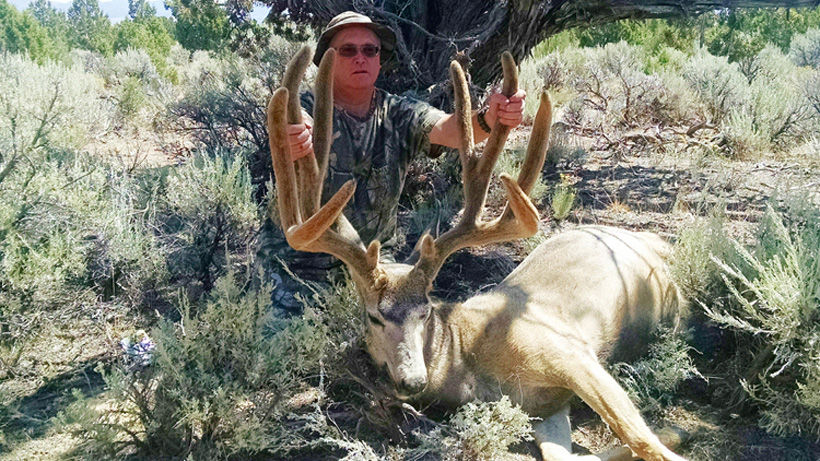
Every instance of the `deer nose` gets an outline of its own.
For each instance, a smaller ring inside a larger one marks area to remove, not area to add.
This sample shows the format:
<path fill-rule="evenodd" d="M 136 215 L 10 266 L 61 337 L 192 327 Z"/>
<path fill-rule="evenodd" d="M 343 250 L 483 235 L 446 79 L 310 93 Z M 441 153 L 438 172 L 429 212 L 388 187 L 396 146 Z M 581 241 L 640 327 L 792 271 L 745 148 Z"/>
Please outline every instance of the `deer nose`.
<path fill-rule="evenodd" d="M 418 376 L 420 377 L 407 378 L 403 379 L 399 384 L 399 390 L 402 394 L 409 395 L 414 395 L 419 393 L 423 391 L 427 384 L 427 380 L 426 376 Z"/>

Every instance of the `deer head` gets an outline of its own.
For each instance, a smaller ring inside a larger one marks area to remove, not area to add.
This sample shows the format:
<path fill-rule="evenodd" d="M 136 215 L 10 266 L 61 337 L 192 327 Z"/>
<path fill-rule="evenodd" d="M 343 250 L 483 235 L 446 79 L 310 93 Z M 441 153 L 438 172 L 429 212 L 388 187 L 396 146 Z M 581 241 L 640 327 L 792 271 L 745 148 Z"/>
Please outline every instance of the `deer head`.
<path fill-rule="evenodd" d="M 285 123 L 301 123 L 301 113 L 298 100 L 298 86 L 311 59 L 311 50 L 305 46 L 289 63 L 283 86 L 276 91 L 268 107 L 268 120 L 271 151 L 278 192 L 278 204 L 281 221 L 289 245 L 300 251 L 330 253 L 346 264 L 358 289 L 368 321 L 367 340 L 369 352 L 378 365 L 386 365 L 393 380 L 403 394 L 416 394 L 427 386 L 427 371 L 423 352 L 427 326 L 437 307 L 429 298 L 432 283 L 446 258 L 460 248 L 528 237 L 538 231 L 539 214 L 527 195 L 539 176 L 546 155 L 551 117 L 551 106 L 546 93 L 542 94 L 524 164 L 517 180 L 504 173 L 500 177 L 509 201 L 499 218 L 489 221 L 480 218 L 494 165 L 511 129 L 497 122 L 481 153 L 474 150 L 469 93 L 464 72 L 457 62 L 451 63 L 450 72 L 455 92 L 455 110 L 459 121 L 461 138 L 460 159 L 462 164 L 465 205 L 461 219 L 453 228 L 436 238 L 427 233 L 421 238 L 407 263 L 380 263 L 380 243 L 374 240 L 366 248 L 342 212 L 357 186 L 351 179 L 326 204 L 319 205 L 332 140 L 332 72 L 336 51 L 330 48 L 322 58 L 316 79 L 313 142 L 315 155 L 292 161 Z M 502 58 L 504 73 L 503 93 L 509 97 L 518 90 L 516 66 L 510 54 L 505 52 Z"/>

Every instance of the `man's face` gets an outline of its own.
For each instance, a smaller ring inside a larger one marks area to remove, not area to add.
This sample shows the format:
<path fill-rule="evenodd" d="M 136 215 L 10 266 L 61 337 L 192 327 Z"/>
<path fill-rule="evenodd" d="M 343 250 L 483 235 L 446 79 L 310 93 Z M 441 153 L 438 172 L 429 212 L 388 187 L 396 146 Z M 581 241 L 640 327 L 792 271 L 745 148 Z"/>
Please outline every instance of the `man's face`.
<path fill-rule="evenodd" d="M 361 51 L 361 47 L 367 45 L 380 47 L 380 41 L 374 32 L 368 28 L 355 26 L 344 29 L 335 35 L 330 43 L 330 47 L 338 49 L 343 46 L 354 46 L 359 50 L 354 57 L 344 57 L 337 54 L 334 72 L 334 87 L 343 90 L 365 89 L 373 87 L 378 77 L 380 69 L 380 55 L 368 58 Z"/>

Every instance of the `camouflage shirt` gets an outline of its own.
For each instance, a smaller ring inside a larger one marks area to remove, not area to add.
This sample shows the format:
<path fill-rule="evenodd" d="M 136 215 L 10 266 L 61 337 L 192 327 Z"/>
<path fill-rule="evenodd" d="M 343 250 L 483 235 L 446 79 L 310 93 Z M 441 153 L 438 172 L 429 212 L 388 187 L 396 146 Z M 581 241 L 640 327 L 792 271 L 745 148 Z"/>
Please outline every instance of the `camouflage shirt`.
<path fill-rule="evenodd" d="M 382 244 L 387 256 L 396 242 L 398 204 L 409 164 L 419 154 L 429 155 L 431 147 L 429 136 L 431 129 L 445 113 L 421 101 L 394 95 L 377 88 L 368 114 L 362 119 L 336 107 L 333 116 L 333 141 L 329 158 L 328 174 L 324 181 L 323 204 L 349 179 L 357 180 L 356 192 L 343 212 L 366 244 L 377 238 Z M 298 252 L 289 247 L 280 228 L 267 219 L 260 241 L 260 256 L 267 265 L 277 257 L 287 264 L 297 275 L 308 280 L 323 281 L 327 279 L 328 271 L 341 265 L 339 261 L 325 254 Z M 313 95 L 305 92 L 301 98 L 302 107 L 310 114 L 313 109 Z"/>

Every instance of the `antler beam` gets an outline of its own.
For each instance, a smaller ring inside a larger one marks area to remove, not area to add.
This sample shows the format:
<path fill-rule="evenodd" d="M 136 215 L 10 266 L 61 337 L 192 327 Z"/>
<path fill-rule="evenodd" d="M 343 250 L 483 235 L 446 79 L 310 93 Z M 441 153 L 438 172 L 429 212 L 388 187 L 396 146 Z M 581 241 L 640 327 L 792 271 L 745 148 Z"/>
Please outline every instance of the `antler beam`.
<path fill-rule="evenodd" d="M 416 264 L 417 268 L 434 278 L 447 256 L 464 247 L 528 237 L 538 231 L 539 214 L 527 195 L 539 176 L 545 160 L 552 117 L 551 103 L 546 93 L 542 93 L 539 108 L 534 123 L 530 142 L 518 181 L 503 173 L 500 178 L 508 196 L 508 203 L 500 218 L 490 222 L 480 221 L 492 171 L 511 129 L 497 121 L 481 155 L 477 156 L 473 151 L 469 93 L 463 71 L 456 61 L 451 66 L 451 77 L 455 91 L 457 116 L 461 132 L 461 145 L 460 154 L 462 165 L 465 206 L 461 219 L 455 227 L 434 240 L 430 235 L 425 235 L 419 245 L 420 258 Z M 505 52 L 501 57 L 505 76 L 502 92 L 509 97 L 518 92 L 518 79 L 516 66 L 510 54 Z"/>

